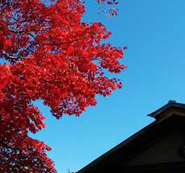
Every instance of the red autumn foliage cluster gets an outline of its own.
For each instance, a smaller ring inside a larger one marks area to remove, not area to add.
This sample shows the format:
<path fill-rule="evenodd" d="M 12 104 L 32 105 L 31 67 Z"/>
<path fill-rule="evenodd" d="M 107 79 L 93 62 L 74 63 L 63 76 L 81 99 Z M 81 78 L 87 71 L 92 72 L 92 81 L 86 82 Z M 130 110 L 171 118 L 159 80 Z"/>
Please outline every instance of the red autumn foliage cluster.
<path fill-rule="evenodd" d="M 115 6 L 119 4 L 120 3 L 116 0 L 98 0 L 98 3 L 101 8 L 102 3 L 104 5 Z M 115 8 L 112 7 L 108 9 L 104 9 L 100 11 L 104 12 L 109 16 L 113 16 L 117 15 L 118 11 L 118 10 L 119 9 Z"/>
<path fill-rule="evenodd" d="M 93 106 L 97 105 L 95 97 L 98 94 L 104 96 L 110 95 L 111 91 L 121 87 L 121 82 L 115 78 L 110 78 L 105 75 L 105 69 L 112 73 L 119 73 L 126 67 L 118 61 L 123 57 L 123 49 L 114 47 L 110 44 L 101 44 L 101 41 L 108 38 L 111 34 L 102 23 L 95 23 L 89 24 L 82 21 L 82 17 L 85 12 L 85 5 L 79 0 L 59 0 L 52 5 L 47 6 L 39 0 L 2 0 L 0 3 L 0 58 L 4 59 L 8 62 L 3 65 L 0 63 L 0 172 L 27 173 L 55 173 L 53 162 L 47 157 L 46 152 L 51 149 L 43 143 L 28 136 L 29 132 L 35 133 L 45 127 L 44 121 L 44 117 L 37 107 L 32 102 L 39 99 L 44 100 L 44 104 L 50 107 L 53 115 L 58 118 L 65 114 L 71 115 L 74 114 L 78 116 L 89 106 Z M 112 0 L 113 4 L 116 1 Z M 112 1 L 107 1 L 108 4 Z"/>

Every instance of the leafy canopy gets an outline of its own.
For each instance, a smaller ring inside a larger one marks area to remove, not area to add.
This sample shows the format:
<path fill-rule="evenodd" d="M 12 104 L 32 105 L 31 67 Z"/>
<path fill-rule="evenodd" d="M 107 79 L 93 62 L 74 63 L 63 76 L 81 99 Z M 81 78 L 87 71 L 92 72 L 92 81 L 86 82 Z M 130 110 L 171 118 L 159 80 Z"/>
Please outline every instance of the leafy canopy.
<path fill-rule="evenodd" d="M 78 116 L 85 111 L 88 106 L 94 106 L 97 104 L 95 96 L 98 94 L 104 96 L 110 95 L 111 91 L 121 87 L 121 82 L 115 78 L 109 78 L 105 75 L 104 70 L 105 69 L 112 73 L 119 73 L 126 68 L 119 61 L 123 56 L 123 49 L 117 48 L 108 43 L 101 45 L 101 41 L 108 38 L 111 34 L 102 23 L 96 23 L 89 24 L 82 21 L 82 17 L 85 12 L 85 5 L 79 0 L 63 0 L 53 1 L 47 6 L 39 0 L 2 0 L 0 3 L 0 58 L 4 59 L 8 62 L 3 65 L 0 64 L 0 160 L 0 172 L 9 172 L 20 173 L 24 172 L 35 173 L 52 173 L 56 172 L 52 161 L 47 157 L 46 152 L 51 149 L 43 143 L 28 136 L 28 132 L 35 133 L 45 127 L 44 120 L 44 116 L 32 102 L 38 99 L 42 99 L 45 105 L 49 106 L 53 115 L 58 118 L 65 114 Z M 115 0 L 109 1 L 99 0 L 99 4 L 106 3 L 112 5 L 118 4 Z"/>

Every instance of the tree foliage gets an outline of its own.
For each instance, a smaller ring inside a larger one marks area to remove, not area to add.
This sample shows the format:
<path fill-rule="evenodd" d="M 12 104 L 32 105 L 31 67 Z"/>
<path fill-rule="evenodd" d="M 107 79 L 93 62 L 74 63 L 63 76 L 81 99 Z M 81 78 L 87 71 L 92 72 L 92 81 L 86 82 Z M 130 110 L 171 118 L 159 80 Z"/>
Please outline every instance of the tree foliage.
<path fill-rule="evenodd" d="M 45 127 L 44 120 L 44 116 L 32 102 L 41 98 L 45 105 L 49 106 L 53 115 L 58 118 L 65 114 L 78 116 L 85 111 L 88 106 L 94 106 L 97 104 L 95 96 L 98 95 L 107 96 L 111 94 L 111 91 L 121 87 L 121 82 L 115 78 L 110 78 L 105 75 L 105 69 L 112 73 L 119 73 L 126 68 L 119 61 L 123 56 L 123 49 L 114 47 L 110 44 L 101 44 L 101 41 L 108 38 L 111 34 L 102 23 L 95 23 L 89 24 L 82 21 L 82 17 L 85 12 L 85 5 L 79 0 L 58 0 L 51 5 L 46 5 L 39 0 L 0 0 L 0 58 L 4 59 L 8 62 L 0 65 L 0 149 L 0 172 L 9 172 L 20 173 L 24 172 L 35 173 L 52 173 L 56 172 L 52 162 L 45 153 L 51 149 L 43 143 L 28 136 L 28 132 L 36 133 Z M 98 3 L 116 4 L 115 0 L 109 1 L 102 0 Z"/>

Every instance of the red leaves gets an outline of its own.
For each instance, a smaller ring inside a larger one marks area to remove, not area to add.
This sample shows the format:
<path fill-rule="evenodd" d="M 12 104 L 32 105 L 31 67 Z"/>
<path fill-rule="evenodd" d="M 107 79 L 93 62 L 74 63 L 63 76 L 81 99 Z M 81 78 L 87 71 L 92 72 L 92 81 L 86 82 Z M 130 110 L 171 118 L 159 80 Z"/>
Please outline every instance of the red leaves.
<path fill-rule="evenodd" d="M 5 149 L 2 153 L 0 149 L 0 169 L 4 168 L 5 172 L 10 172 L 9 167 L 12 167 L 13 171 L 24 172 L 28 169 L 33 172 L 41 172 L 54 173 L 53 163 L 46 157 L 46 151 L 51 150 L 44 143 L 35 140 L 28 137 L 28 132 L 36 133 L 45 127 L 43 114 L 31 103 L 38 99 L 43 100 L 45 105 L 49 106 L 54 116 L 58 118 L 65 114 L 74 115 L 78 116 L 85 111 L 88 106 L 94 106 L 97 104 L 96 97 L 97 94 L 104 96 L 110 95 L 112 91 L 123 86 L 118 79 L 106 77 L 105 69 L 112 73 L 119 73 L 126 68 L 119 60 L 123 57 L 123 53 L 124 49 L 114 47 L 110 44 L 101 44 L 103 40 L 109 38 L 111 34 L 103 24 L 97 22 L 91 24 L 80 22 L 85 11 L 84 6 L 80 0 L 59 0 L 54 4 L 47 7 L 38 0 L 15 0 L 13 1 L 8 1 L 0 7 L 0 13 L 3 14 L 0 18 L 0 56 L 8 61 L 10 64 L 0 65 L 0 140 L 0 147 Z M 106 2 L 111 5 L 116 3 L 116 1 L 104 1 L 100 2 Z"/>
<path fill-rule="evenodd" d="M 119 4 L 119 2 L 115 0 L 98 0 L 98 3 L 100 7 L 101 11 L 102 12 L 103 12 L 108 16 L 116 16 L 118 12 L 118 9 L 114 7 Z M 106 7 L 108 6 L 106 5 L 110 6 L 111 6 L 111 7 L 107 9 Z M 103 6 L 104 5 L 106 6 Z"/>
<path fill-rule="evenodd" d="M 5 42 L 5 38 L 4 33 L 7 28 L 7 27 L 4 22 L 3 23 L 0 19 L 0 51 L 4 48 Z"/>
<path fill-rule="evenodd" d="M 1 149 L 0 156 L 1 160 L 0 165 L 1 165 L 0 170 L 2 172 L 12 172 L 16 173 L 25 172 L 34 172 L 32 173 L 39 172 L 45 172 L 56 173 L 56 171 L 53 167 L 53 162 L 46 156 L 45 152 L 50 150 L 50 148 L 42 142 L 37 141 L 28 137 L 23 139 L 21 143 L 13 143 L 7 140 L 3 140 L 2 137 L 0 143 Z"/>
<path fill-rule="evenodd" d="M 98 0 L 99 5 L 101 3 L 107 3 L 108 5 L 112 5 L 113 4 L 117 5 L 119 2 L 115 0 Z"/>

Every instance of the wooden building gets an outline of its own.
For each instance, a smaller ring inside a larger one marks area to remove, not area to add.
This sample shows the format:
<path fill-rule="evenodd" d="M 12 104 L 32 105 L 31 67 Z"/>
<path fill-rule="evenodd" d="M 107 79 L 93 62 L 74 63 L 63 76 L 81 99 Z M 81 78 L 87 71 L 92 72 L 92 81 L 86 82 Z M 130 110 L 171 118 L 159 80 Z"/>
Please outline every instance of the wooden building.
<path fill-rule="evenodd" d="M 102 173 L 106 172 L 117 173 L 185 173 L 185 104 L 176 103 L 175 101 L 169 101 L 169 103 L 147 116 L 155 118 L 155 121 L 135 134 L 112 149 L 95 160 L 91 163 L 80 170 L 76 173 Z"/>

